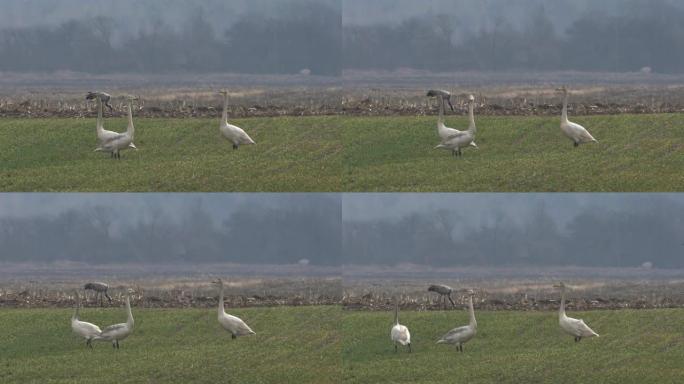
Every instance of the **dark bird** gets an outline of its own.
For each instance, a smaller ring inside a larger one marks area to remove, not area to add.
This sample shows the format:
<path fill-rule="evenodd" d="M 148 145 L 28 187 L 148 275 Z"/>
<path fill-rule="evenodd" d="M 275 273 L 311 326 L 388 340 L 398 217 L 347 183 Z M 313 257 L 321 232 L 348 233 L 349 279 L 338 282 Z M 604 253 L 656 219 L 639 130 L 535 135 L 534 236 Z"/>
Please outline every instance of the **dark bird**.
<path fill-rule="evenodd" d="M 86 100 L 93 100 L 97 97 L 99 97 L 103 104 L 112 112 L 113 108 L 110 103 L 111 97 L 112 96 L 104 92 L 88 92 L 87 97 L 86 95 Z"/>
<path fill-rule="evenodd" d="M 451 96 L 450 92 L 443 90 L 430 90 L 426 93 L 428 97 L 437 97 L 441 98 L 442 103 L 447 102 L 451 110 L 454 111 L 454 108 L 450 100 Z"/>
<path fill-rule="evenodd" d="M 428 289 L 429 292 L 435 292 L 441 295 L 441 297 L 444 304 L 445 302 L 444 298 L 446 297 L 451 303 L 455 308 L 455 304 L 451 297 L 451 293 L 454 292 L 452 288 L 446 285 L 440 284 L 432 284 Z"/>
<path fill-rule="evenodd" d="M 100 305 L 103 306 L 102 296 L 104 295 L 109 301 L 111 305 L 112 299 L 108 294 L 108 284 L 101 282 L 91 282 L 84 285 L 84 290 L 91 290 L 96 292 L 96 299 L 99 295 L 100 299 Z"/>

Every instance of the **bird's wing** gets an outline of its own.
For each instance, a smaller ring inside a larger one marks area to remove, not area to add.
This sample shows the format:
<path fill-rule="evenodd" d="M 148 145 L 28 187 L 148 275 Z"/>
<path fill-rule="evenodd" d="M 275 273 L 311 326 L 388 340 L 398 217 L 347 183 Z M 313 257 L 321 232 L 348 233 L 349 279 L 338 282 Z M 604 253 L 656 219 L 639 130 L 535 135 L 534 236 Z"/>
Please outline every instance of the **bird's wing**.
<path fill-rule="evenodd" d="M 584 142 L 591 141 L 596 141 L 594 137 L 582 126 L 576 123 L 570 122 L 569 124 L 571 128 L 574 132 L 577 138 Z"/>
<path fill-rule="evenodd" d="M 455 138 L 458 138 L 468 134 L 468 132 L 466 131 L 458 131 L 452 134 L 451 134 L 444 139 L 445 142 L 451 140 Z"/>
<path fill-rule="evenodd" d="M 117 324 L 109 326 L 103 329 L 101 333 L 102 333 L 103 336 L 110 333 L 115 332 L 124 328 L 127 325 L 124 323 L 119 323 L 121 324 Z"/>
<path fill-rule="evenodd" d="M 122 139 L 122 138 L 126 137 L 126 133 L 117 133 L 114 135 L 112 135 L 103 139 L 101 143 L 104 145 L 108 144 L 116 140 Z"/>
<path fill-rule="evenodd" d="M 462 326 L 453 329 L 448 332 L 442 338 L 442 340 L 447 340 L 452 339 L 461 334 L 469 330 L 469 326 Z"/>

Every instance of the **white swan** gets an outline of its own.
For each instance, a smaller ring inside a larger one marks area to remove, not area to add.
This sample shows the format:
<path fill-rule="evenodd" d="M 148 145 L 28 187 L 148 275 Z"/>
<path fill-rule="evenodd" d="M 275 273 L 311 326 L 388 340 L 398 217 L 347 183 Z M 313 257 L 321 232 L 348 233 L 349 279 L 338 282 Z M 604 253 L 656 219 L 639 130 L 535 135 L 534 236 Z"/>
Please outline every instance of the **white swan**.
<path fill-rule="evenodd" d="M 583 126 L 569 121 L 568 118 L 568 106 L 569 92 L 566 87 L 562 87 L 556 90 L 562 92 L 564 97 L 560 127 L 564 134 L 573 141 L 575 147 L 578 147 L 580 144 L 592 142 L 598 142 Z"/>
<path fill-rule="evenodd" d="M 463 352 L 463 344 L 472 339 L 477 334 L 477 325 L 474 312 L 473 301 L 474 292 L 468 289 L 467 293 L 469 297 L 469 312 L 470 320 L 468 325 L 455 328 L 451 330 L 440 339 L 437 344 L 443 343 L 456 345 L 457 349 Z"/>
<path fill-rule="evenodd" d="M 443 139 L 441 143 L 434 148 L 437 149 L 446 149 L 451 150 L 453 155 L 462 156 L 462 148 L 473 145 L 477 148 L 474 142 L 476 131 L 476 126 L 474 118 L 474 106 L 475 100 L 473 95 L 469 95 L 468 107 L 469 109 L 469 127 L 467 131 L 459 131 L 448 136 L 447 138 Z"/>
<path fill-rule="evenodd" d="M 133 101 L 138 99 L 135 97 L 128 97 L 128 124 L 126 132 L 122 133 L 116 133 L 116 135 L 111 135 L 105 140 L 101 141 L 100 146 L 94 150 L 97 151 L 110 152 L 114 158 L 120 159 L 120 151 L 130 148 L 137 149 L 137 148 L 133 143 L 135 127 L 134 127 L 132 115 L 132 105 Z M 98 118 L 101 118 L 102 104 L 98 97 Z"/>
<path fill-rule="evenodd" d="M 77 305 L 74 313 L 71 319 L 71 327 L 73 332 L 82 337 L 86 340 L 86 345 L 92 348 L 92 342 L 94 338 L 100 336 L 102 330 L 96 325 L 88 322 L 80 321 L 79 316 L 79 311 L 81 303 L 80 298 L 78 291 L 75 291 L 76 301 L 77 299 Z"/>
<path fill-rule="evenodd" d="M 440 90 L 430 90 L 427 94 L 428 97 L 435 97 L 439 99 L 440 103 L 439 114 L 437 124 L 437 129 L 438 135 L 442 141 L 446 140 L 451 136 L 460 134 L 464 132 L 453 128 L 447 127 L 444 122 L 445 107 L 444 102 L 447 101 L 452 111 L 454 110 L 453 106 L 450 100 L 451 95 L 448 91 Z M 469 145 L 478 148 L 475 142 L 473 140 Z M 451 154 L 455 154 L 454 150 Z"/>
<path fill-rule="evenodd" d="M 228 91 L 226 90 L 218 92 L 224 96 L 224 106 L 220 126 L 220 131 L 224 137 L 233 143 L 233 148 L 234 150 L 238 149 L 240 145 L 256 144 L 251 138 L 243 129 L 228 123 Z"/>
<path fill-rule="evenodd" d="M 584 337 L 591 337 L 595 336 L 598 337 L 599 335 L 586 325 L 582 319 L 577 319 L 566 316 L 565 309 L 565 285 L 562 283 L 553 286 L 561 289 L 561 302 L 559 312 L 559 323 L 561 328 L 567 333 L 575 337 L 575 342 L 579 342 Z"/>
<path fill-rule="evenodd" d="M 109 326 L 103 329 L 100 335 L 94 338 L 94 340 L 111 341 L 114 348 L 119 349 L 119 341 L 123 340 L 129 336 L 134 331 L 134 320 L 131 309 L 130 302 L 130 295 L 134 292 L 132 289 L 128 289 L 125 299 L 125 303 L 127 312 L 127 319 L 126 323 L 121 323 Z"/>
<path fill-rule="evenodd" d="M 398 299 L 395 298 L 395 321 L 390 333 L 391 340 L 394 344 L 395 350 L 396 353 L 398 349 L 397 344 L 401 344 L 403 346 L 408 346 L 409 352 L 410 354 L 411 350 L 411 336 L 409 330 L 406 326 L 400 324 L 398 312 L 399 312 L 399 306 Z"/>
<path fill-rule="evenodd" d="M 232 338 L 235 339 L 239 336 L 245 336 L 255 334 L 255 332 L 241 319 L 235 316 L 225 313 L 224 306 L 224 286 L 222 280 L 218 279 L 217 281 L 211 282 L 219 285 L 220 293 L 218 307 L 218 320 L 222 327 L 231 333 Z"/>
<path fill-rule="evenodd" d="M 85 99 L 90 100 L 95 99 L 96 101 L 98 114 L 96 124 L 96 130 L 97 136 L 100 146 L 104 143 L 121 135 L 117 132 L 105 130 L 103 125 L 103 97 L 106 101 L 104 103 L 111 111 L 113 109 L 109 102 L 111 96 L 103 92 L 89 92 Z M 136 149 L 135 145 L 131 142 L 130 147 Z M 95 151 L 102 151 L 101 147 L 97 147 Z M 113 152 L 111 152 L 113 158 Z"/>

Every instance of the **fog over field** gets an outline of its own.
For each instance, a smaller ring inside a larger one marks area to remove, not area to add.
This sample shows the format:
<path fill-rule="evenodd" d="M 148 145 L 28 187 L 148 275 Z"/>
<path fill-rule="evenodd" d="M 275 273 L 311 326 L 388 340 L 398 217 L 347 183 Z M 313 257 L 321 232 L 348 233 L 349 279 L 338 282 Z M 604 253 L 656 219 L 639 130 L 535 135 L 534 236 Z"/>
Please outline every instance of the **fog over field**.
<path fill-rule="evenodd" d="M 336 265 L 340 259 L 341 214 L 339 200 L 333 196 L 322 194 L 203 194 L 195 195 L 173 194 L 5 194 L 0 201 L 0 241 L 3 245 L 0 262 L 41 262 L 68 261 L 85 263 L 89 265 L 139 263 L 221 263 L 266 264 L 296 264 L 302 259 L 309 259 L 313 265 Z"/>
<path fill-rule="evenodd" d="M 205 73 L 219 72 L 273 74 L 309 73 L 316 75 L 337 76 L 350 69 L 390 71 L 409 68 L 433 72 L 474 71 L 578 71 L 684 73 L 684 30 L 680 27 L 684 12 L 682 2 L 674 0 L 609 0 L 605 1 L 515 0 L 432 0 L 421 2 L 406 0 L 260 0 L 144 1 L 123 0 L 118 2 L 70 0 L 55 2 L 44 0 L 5 0 L 0 18 L 0 71 L 31 72 L 72 71 L 95 73 L 155 73 L 164 72 Z"/>

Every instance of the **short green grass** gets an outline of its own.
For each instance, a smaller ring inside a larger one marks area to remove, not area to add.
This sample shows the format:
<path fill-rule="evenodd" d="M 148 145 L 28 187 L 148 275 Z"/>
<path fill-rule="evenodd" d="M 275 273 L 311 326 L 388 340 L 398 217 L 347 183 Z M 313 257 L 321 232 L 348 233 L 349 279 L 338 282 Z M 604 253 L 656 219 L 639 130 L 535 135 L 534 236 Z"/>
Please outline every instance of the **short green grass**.
<path fill-rule="evenodd" d="M 589 192 L 608 191 L 622 192 L 633 191 L 684 191 L 684 114 L 579 116 L 571 119 L 587 128 L 601 143 L 583 145 L 576 149 L 560 130 L 558 117 L 478 117 L 476 141 L 481 149 L 465 148 L 463 158 L 453 158 L 448 151 L 432 149 L 440 142 L 436 130 L 436 117 L 362 117 L 346 118 L 341 121 L 344 149 L 343 190 L 348 191 L 407 191 L 426 192 L 489 191 L 500 192 L 585 191 Z M 446 120 L 448 126 L 460 129 L 467 127 L 466 117 L 451 117 Z"/>
<path fill-rule="evenodd" d="M 125 150 L 120 161 L 110 159 L 108 154 L 92 152 L 97 145 L 94 119 L 0 119 L 0 191 L 104 191 L 117 192 L 140 191 L 231 191 L 254 192 L 315 191 L 339 191 L 341 187 L 342 159 L 341 135 L 335 125 L 336 117 L 280 117 L 266 118 L 235 119 L 230 122 L 244 128 L 258 144 L 254 146 L 244 146 L 233 152 L 231 144 L 219 134 L 218 119 L 136 119 L 135 143 L 140 151 Z M 123 119 L 106 119 L 105 129 L 124 131 L 127 124 Z"/>
<path fill-rule="evenodd" d="M 114 350 L 110 343 L 96 342 L 92 350 L 86 347 L 84 342 L 72 333 L 70 327 L 71 311 L 62 309 L 0 310 L 0 322 L 4 331 L 0 333 L 0 383 L 268 383 L 334 383 L 340 376 L 340 323 L 341 311 L 339 307 L 294 307 L 230 309 L 229 313 L 241 316 L 258 334 L 232 340 L 229 333 L 218 325 L 215 309 L 141 309 L 133 307 L 136 322 L 134 334 L 120 343 L 120 350 Z M 82 319 L 103 325 L 125 321 L 124 308 L 101 309 L 87 308 L 82 311 Z"/>
<path fill-rule="evenodd" d="M 578 343 L 559 329 L 556 312 L 477 312 L 478 335 L 465 345 L 463 353 L 456 352 L 455 347 L 434 343 L 450 329 L 468 323 L 467 311 L 415 312 L 401 312 L 400 317 L 401 323 L 409 327 L 412 335 L 413 352 L 402 349 L 396 354 L 389 338 L 392 316 L 390 312 L 346 312 L 343 316 L 343 376 L 346 383 L 622 383 L 681 383 L 684 376 L 684 309 L 663 309 L 659 310 L 633 310 L 574 312 L 570 316 L 582 318 L 600 334 L 599 338 L 585 339 Z"/>

